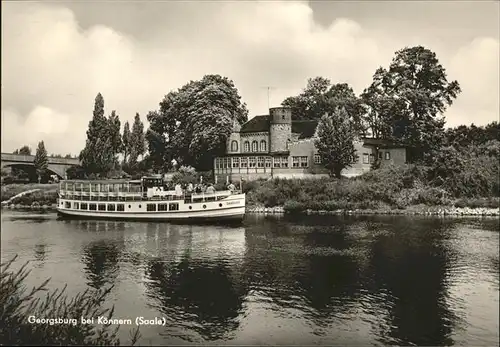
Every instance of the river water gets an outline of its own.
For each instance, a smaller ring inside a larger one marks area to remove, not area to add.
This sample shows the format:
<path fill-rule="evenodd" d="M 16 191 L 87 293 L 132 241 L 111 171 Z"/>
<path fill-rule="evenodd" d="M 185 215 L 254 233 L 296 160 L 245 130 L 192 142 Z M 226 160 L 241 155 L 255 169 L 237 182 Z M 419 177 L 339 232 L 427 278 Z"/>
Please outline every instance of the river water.
<path fill-rule="evenodd" d="M 19 256 L 18 266 L 29 260 L 32 271 L 27 281 L 31 287 L 51 276 L 50 286 L 55 289 L 68 283 L 68 293 L 74 294 L 87 288 L 102 288 L 115 285 L 107 298 L 107 305 L 115 304 L 115 317 L 125 319 L 166 317 L 167 326 L 141 326 L 141 344 L 281 344 L 378 345 L 491 346 L 499 344 L 499 219 L 434 219 L 422 217 L 312 217 L 296 219 L 248 215 L 242 227 L 200 226 L 185 226 L 156 223 L 85 221 L 61 221 L 53 214 L 35 214 L 3 210 L 1 220 L 1 261 Z M 132 326 L 122 326 L 119 331 L 123 342 L 127 342 Z"/>

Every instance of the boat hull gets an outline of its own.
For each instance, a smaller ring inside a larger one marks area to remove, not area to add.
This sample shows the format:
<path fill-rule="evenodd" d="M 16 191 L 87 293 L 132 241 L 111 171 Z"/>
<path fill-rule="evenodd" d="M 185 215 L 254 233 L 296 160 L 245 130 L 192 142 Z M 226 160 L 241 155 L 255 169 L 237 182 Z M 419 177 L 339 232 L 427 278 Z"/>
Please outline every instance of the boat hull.
<path fill-rule="evenodd" d="M 206 213 L 182 215 L 178 213 L 175 215 L 171 213 L 116 213 L 81 211 L 75 211 L 60 209 L 58 209 L 58 217 L 65 219 L 79 219 L 106 220 L 129 221 L 163 222 L 180 223 L 240 223 L 243 221 L 245 214 L 245 207 L 239 207 L 215 213 L 210 213 L 213 211 L 206 211 Z"/>

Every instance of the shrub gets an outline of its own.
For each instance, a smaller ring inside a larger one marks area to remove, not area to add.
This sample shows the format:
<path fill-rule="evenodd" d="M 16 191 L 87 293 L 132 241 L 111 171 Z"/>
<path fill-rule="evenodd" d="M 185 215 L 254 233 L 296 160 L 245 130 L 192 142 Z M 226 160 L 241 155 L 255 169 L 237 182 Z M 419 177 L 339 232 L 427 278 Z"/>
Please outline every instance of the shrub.
<path fill-rule="evenodd" d="M 94 292 L 86 291 L 69 300 L 65 292 L 66 287 L 61 290 L 49 291 L 46 286 L 50 280 L 47 280 L 37 287 L 27 292 L 24 282 L 29 273 L 26 269 L 27 263 L 16 272 L 10 269 L 17 256 L 11 260 L 1 264 L 0 286 L 0 302 L 2 309 L 0 317 L 0 341 L 6 345 L 120 345 L 120 341 L 117 337 L 119 326 L 111 332 L 109 324 L 98 329 L 95 325 L 78 324 L 30 324 L 27 317 L 32 316 L 43 318 L 73 318 L 105 316 L 112 319 L 114 307 L 106 309 L 101 308 L 105 297 L 112 288 Z M 132 335 L 131 344 L 135 344 L 139 338 L 139 331 L 138 327 Z M 43 299 L 42 292 L 47 292 Z"/>

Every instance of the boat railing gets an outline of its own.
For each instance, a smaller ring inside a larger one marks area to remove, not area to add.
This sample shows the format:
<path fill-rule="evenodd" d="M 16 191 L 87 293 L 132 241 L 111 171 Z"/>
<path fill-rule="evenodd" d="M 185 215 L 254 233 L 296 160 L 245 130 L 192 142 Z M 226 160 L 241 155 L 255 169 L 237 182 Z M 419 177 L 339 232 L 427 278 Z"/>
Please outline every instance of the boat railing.
<path fill-rule="evenodd" d="M 145 192 L 132 192 L 120 191 L 118 192 L 114 191 L 110 192 L 100 191 L 79 191 L 71 189 L 60 189 L 58 194 L 62 197 L 75 198 L 80 198 L 83 200 L 97 200 L 95 201 L 115 199 L 122 201 L 132 200 L 181 200 L 195 202 L 220 200 L 235 194 L 240 194 L 240 191 L 232 191 L 228 190 L 222 191 L 218 191 L 211 193 L 204 192 L 200 193 L 192 192 L 185 192 L 178 194 L 174 191 L 168 191 L 169 194 L 165 195 L 154 195 L 149 197 L 145 196 Z"/>

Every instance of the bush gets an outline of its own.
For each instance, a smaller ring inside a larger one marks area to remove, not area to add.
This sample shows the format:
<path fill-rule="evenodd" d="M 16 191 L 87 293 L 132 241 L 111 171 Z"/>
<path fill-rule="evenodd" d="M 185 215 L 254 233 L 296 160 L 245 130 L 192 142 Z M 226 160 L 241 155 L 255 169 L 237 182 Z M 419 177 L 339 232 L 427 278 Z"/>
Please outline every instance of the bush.
<path fill-rule="evenodd" d="M 105 296 L 110 292 L 111 288 L 99 291 L 86 291 L 69 300 L 65 292 L 66 287 L 61 290 L 49 291 L 46 286 L 50 280 L 47 280 L 37 287 L 27 292 L 24 282 L 29 273 L 26 269 L 27 263 L 16 273 L 10 269 L 17 256 L 11 260 L 1 264 L 1 272 L 0 303 L 3 311 L 0 317 L 0 341 L 6 345 L 120 345 L 120 341 L 117 337 L 119 326 L 110 332 L 110 326 L 106 325 L 98 329 L 95 325 L 74 324 L 30 324 L 27 317 L 32 316 L 43 318 L 72 318 L 105 316 L 110 319 L 113 315 L 114 308 L 102 309 Z M 135 344 L 139 338 L 139 329 L 137 328 L 133 334 L 130 344 Z M 46 296 L 40 295 L 46 291 Z"/>
<path fill-rule="evenodd" d="M 28 205 L 32 205 L 32 203 L 37 202 L 41 205 L 49 205 L 57 203 L 58 193 L 54 191 L 51 192 L 37 191 L 30 194 L 27 194 L 12 200 L 12 204 Z"/>

